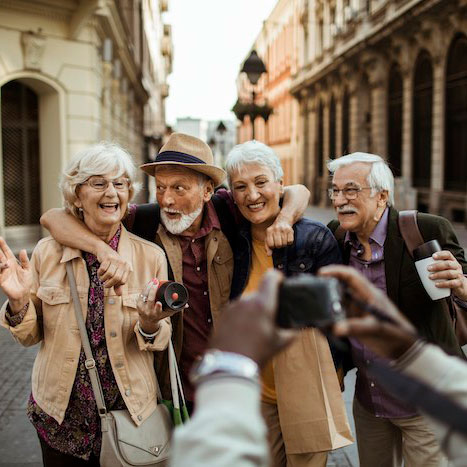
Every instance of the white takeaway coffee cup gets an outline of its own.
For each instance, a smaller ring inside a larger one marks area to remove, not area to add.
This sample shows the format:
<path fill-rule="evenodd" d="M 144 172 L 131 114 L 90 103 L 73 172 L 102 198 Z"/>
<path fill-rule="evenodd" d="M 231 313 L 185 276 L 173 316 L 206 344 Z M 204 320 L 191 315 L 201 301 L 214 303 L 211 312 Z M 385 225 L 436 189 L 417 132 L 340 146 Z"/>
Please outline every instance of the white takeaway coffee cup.
<path fill-rule="evenodd" d="M 449 297 L 451 293 L 451 288 L 440 288 L 436 287 L 435 283 L 438 282 L 429 278 L 430 272 L 427 267 L 439 260 L 435 260 L 432 256 L 435 252 L 441 251 L 441 246 L 437 240 L 432 240 L 421 245 L 413 250 L 413 256 L 415 261 L 415 265 L 419 276 L 426 291 L 432 300 L 438 300 Z"/>

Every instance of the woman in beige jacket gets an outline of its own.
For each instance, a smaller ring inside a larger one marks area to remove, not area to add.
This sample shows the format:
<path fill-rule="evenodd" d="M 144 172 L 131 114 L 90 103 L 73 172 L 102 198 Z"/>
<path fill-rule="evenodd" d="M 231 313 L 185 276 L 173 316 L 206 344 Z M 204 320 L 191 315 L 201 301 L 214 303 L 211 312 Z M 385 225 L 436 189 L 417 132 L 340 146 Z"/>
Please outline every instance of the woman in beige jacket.
<path fill-rule="evenodd" d="M 120 222 L 127 212 L 128 203 L 138 188 L 135 183 L 136 170 L 130 155 L 116 144 L 100 143 L 80 152 L 69 164 L 62 177 L 61 188 L 66 207 L 133 266 L 124 286 L 116 291 L 105 287 L 105 262 L 103 258 L 60 245 L 50 237 L 41 240 L 34 251 L 30 263 L 25 250 L 21 251 L 18 263 L 4 240 L 0 238 L 0 286 L 9 298 L 1 310 L 1 322 L 21 345 L 29 346 L 40 342 L 40 348 L 33 368 L 32 391 L 28 405 L 28 416 L 38 433 L 45 466 L 98 465 L 101 444 L 100 421 L 87 369 L 65 267 L 67 261 L 72 264 L 90 343 L 102 386 L 107 410 L 127 409 L 138 426 L 152 413 L 157 403 L 152 351 L 165 350 L 171 335 L 169 316 L 155 300 L 156 286 L 147 280 L 154 278 L 167 279 L 167 265 L 165 255 L 160 248 L 127 232 Z"/>

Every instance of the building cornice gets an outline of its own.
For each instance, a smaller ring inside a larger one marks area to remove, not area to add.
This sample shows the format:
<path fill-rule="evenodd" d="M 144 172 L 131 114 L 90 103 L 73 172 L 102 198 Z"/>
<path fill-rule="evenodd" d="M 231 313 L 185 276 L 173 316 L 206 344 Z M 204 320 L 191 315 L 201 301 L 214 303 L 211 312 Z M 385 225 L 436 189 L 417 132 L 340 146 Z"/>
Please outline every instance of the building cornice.
<path fill-rule="evenodd" d="M 291 93 L 298 97 L 301 90 L 314 84 L 333 71 L 338 69 L 344 63 L 352 60 L 362 51 L 377 44 L 382 40 L 389 37 L 402 28 L 406 22 L 407 15 L 414 18 L 428 11 L 434 7 L 441 4 L 442 0 L 413 0 L 406 5 L 399 7 L 398 14 L 391 18 L 389 22 L 379 22 L 369 29 L 368 33 L 364 37 L 359 36 L 353 41 L 348 41 L 344 47 L 340 49 L 337 55 L 333 55 L 327 59 L 322 57 L 318 66 L 312 66 L 308 65 L 303 67 L 292 80 L 290 90 Z"/>

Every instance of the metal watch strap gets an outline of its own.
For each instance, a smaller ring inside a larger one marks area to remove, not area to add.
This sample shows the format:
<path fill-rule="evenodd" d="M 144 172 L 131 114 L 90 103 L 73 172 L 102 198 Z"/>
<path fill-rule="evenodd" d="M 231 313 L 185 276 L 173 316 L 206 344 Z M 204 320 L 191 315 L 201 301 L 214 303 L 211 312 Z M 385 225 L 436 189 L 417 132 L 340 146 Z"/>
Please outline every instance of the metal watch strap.
<path fill-rule="evenodd" d="M 258 381 L 259 377 L 259 372 L 258 365 L 251 359 L 243 355 L 231 352 L 226 352 L 215 349 L 210 349 L 205 354 L 200 362 L 193 367 L 190 377 L 193 384 L 197 384 L 206 378 L 215 374 L 222 375 L 220 374 L 247 379 L 253 381 Z"/>

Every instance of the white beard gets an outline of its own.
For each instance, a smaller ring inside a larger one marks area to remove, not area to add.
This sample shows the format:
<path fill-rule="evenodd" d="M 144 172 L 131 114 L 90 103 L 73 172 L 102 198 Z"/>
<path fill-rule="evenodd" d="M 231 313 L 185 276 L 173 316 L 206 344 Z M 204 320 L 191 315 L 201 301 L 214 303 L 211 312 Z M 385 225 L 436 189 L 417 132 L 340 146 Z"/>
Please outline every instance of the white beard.
<path fill-rule="evenodd" d="M 166 229 L 171 233 L 175 235 L 179 235 L 180 234 L 189 228 L 201 213 L 205 204 L 202 202 L 198 209 L 188 214 L 184 214 L 172 209 L 161 209 L 161 220 Z M 173 213 L 177 213 L 181 214 L 181 218 L 178 220 L 173 220 L 169 219 L 167 215 L 167 211 Z"/>

